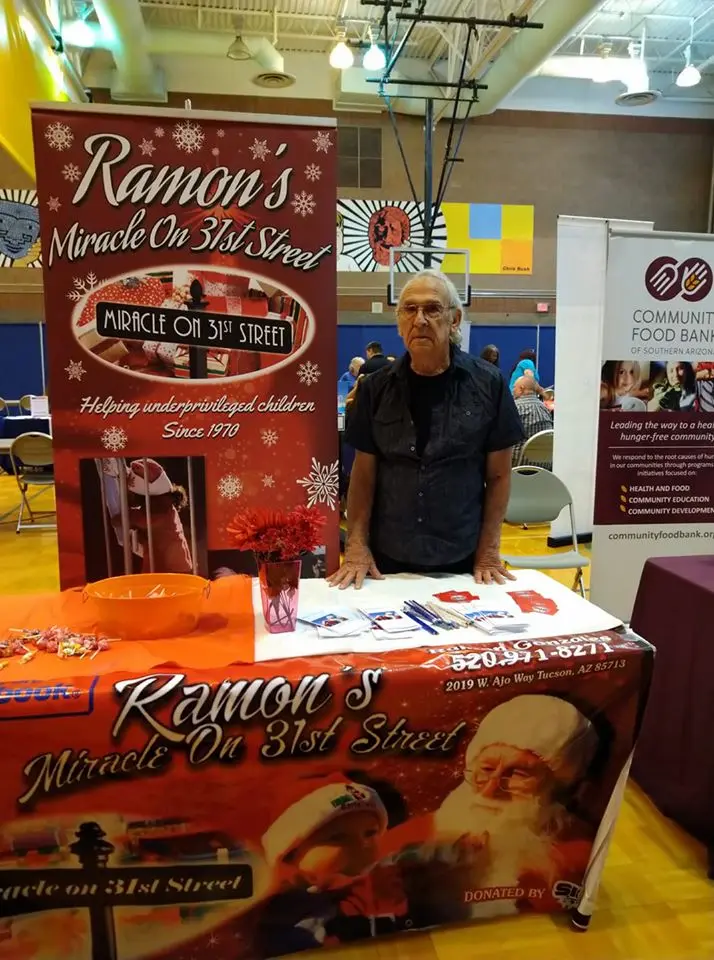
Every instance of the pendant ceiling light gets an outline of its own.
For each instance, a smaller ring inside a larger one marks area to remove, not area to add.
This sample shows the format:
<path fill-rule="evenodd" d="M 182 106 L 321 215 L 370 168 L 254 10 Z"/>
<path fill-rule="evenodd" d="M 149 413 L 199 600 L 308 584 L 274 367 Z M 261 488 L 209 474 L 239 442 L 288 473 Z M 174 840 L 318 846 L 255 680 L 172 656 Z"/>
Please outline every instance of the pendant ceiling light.
<path fill-rule="evenodd" d="M 344 29 L 338 29 L 337 36 L 337 42 L 330 53 L 329 60 L 331 66 L 336 69 L 344 70 L 352 67 L 354 60 L 354 56 L 346 41 L 346 33 Z"/>
<path fill-rule="evenodd" d="M 241 35 L 238 33 L 225 54 L 230 59 L 238 61 L 243 61 L 252 59 L 252 55 Z"/>
<path fill-rule="evenodd" d="M 381 47 L 376 44 L 370 28 L 370 45 L 363 57 L 362 65 L 365 70 L 371 72 L 375 72 L 383 69 L 386 65 L 386 59 L 385 54 Z"/>
<path fill-rule="evenodd" d="M 686 47 L 686 61 L 685 65 L 677 77 L 675 82 L 678 87 L 683 88 L 693 87 L 699 84 L 701 80 L 701 74 L 699 69 L 691 63 L 691 44 Z"/>

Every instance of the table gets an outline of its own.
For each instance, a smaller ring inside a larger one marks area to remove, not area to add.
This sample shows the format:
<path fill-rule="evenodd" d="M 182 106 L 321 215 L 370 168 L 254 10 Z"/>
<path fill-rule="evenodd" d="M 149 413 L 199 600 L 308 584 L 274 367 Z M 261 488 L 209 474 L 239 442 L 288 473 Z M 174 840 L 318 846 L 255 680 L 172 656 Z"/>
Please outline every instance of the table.
<path fill-rule="evenodd" d="M 0 935 L 36 960 L 63 960 L 67 956 L 107 960 L 175 960 L 196 955 L 223 960 L 258 960 L 303 949 L 492 915 L 573 910 L 580 926 L 587 925 L 624 787 L 650 672 L 653 650 L 637 636 L 626 631 L 487 644 L 473 643 L 366 654 L 339 654 L 250 664 L 254 643 L 250 580 L 232 576 L 215 582 L 199 627 L 190 637 L 142 643 L 120 642 L 94 660 L 59 660 L 45 653 L 24 666 L 13 660 L 0 675 L 0 783 L 0 895 L 4 899 Z M 91 630 L 94 615 L 78 590 L 59 596 L 5 598 L 0 608 L 0 637 L 10 628 L 64 623 Z"/>
<path fill-rule="evenodd" d="M 30 432 L 37 432 L 51 434 L 51 418 L 38 418 L 26 415 L 0 417 L 0 441 L 11 441 L 22 434 Z M 9 454 L 9 446 L 7 446 L 7 455 L 5 455 L 6 445 L 4 442 L 0 448 L 0 469 L 12 474 L 12 465 Z"/>
<path fill-rule="evenodd" d="M 714 728 L 714 648 L 710 627 L 714 605 L 714 555 L 650 559 L 643 570 L 632 617 L 633 629 L 645 632 L 657 650 L 657 667 L 633 768 L 634 776 L 660 810 L 709 847 L 709 876 L 714 879 L 714 753 L 710 736 Z"/>

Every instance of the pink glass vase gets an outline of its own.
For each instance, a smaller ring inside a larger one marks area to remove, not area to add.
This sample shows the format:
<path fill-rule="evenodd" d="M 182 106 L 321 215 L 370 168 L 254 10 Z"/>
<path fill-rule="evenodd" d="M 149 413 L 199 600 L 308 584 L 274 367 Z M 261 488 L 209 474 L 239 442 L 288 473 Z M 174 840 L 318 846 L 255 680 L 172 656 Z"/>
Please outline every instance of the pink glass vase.
<path fill-rule="evenodd" d="M 301 570 L 301 560 L 262 562 L 259 567 L 259 578 L 264 622 L 269 633 L 286 633 L 295 631 L 297 618 L 299 586 Z"/>

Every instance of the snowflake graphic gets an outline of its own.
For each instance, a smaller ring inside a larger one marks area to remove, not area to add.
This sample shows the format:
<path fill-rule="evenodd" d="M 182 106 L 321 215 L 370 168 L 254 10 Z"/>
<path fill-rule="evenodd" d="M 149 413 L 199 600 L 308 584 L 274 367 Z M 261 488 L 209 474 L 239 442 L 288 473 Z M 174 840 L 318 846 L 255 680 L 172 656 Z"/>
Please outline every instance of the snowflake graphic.
<path fill-rule="evenodd" d="M 103 431 L 101 437 L 101 442 L 105 449 L 113 452 L 117 452 L 124 449 L 128 441 L 128 436 L 123 428 L 115 426 L 111 426 Z"/>
<path fill-rule="evenodd" d="M 296 481 L 300 485 L 305 488 L 308 498 L 307 505 L 311 507 L 321 503 L 326 505 L 331 509 L 335 509 L 337 503 L 339 488 L 338 461 L 336 460 L 330 464 L 320 464 L 314 456 L 311 461 L 311 469 L 307 476 Z"/>
<path fill-rule="evenodd" d="M 189 154 L 198 151 L 202 148 L 205 137 L 202 129 L 199 124 L 188 120 L 177 123 L 174 127 L 172 135 L 178 149 L 182 150 Z"/>
<path fill-rule="evenodd" d="M 305 168 L 304 172 L 306 177 L 310 182 L 314 182 L 318 181 L 321 177 L 322 172 L 320 166 L 316 164 L 308 164 Z"/>
<path fill-rule="evenodd" d="M 258 140 L 257 137 L 249 148 L 250 151 L 254 160 L 265 160 L 272 152 L 269 148 L 266 140 Z"/>
<path fill-rule="evenodd" d="M 220 153 L 220 152 L 219 148 L 215 147 L 213 148 L 212 148 L 211 152 L 214 157 L 218 157 Z"/>
<path fill-rule="evenodd" d="M 314 213 L 316 205 L 313 194 L 309 194 L 304 191 L 295 194 L 291 202 L 296 214 L 304 218 Z"/>
<path fill-rule="evenodd" d="M 87 372 L 84 367 L 82 361 L 76 361 L 70 360 L 67 367 L 64 368 L 67 375 L 67 379 L 81 381 L 83 377 Z"/>
<path fill-rule="evenodd" d="M 161 138 L 165 136 L 165 131 L 163 127 L 159 126 L 158 126 L 154 128 L 154 134 L 157 138 Z"/>
<path fill-rule="evenodd" d="M 90 293 L 99 285 L 99 279 L 92 271 L 84 277 L 77 277 L 73 278 L 73 289 L 67 293 L 67 298 L 77 303 L 81 298 Z"/>
<path fill-rule="evenodd" d="M 218 138 L 222 138 L 226 135 L 224 129 L 220 128 L 216 130 L 216 134 Z"/>
<path fill-rule="evenodd" d="M 72 183 L 77 182 L 81 176 L 81 170 L 76 164 L 68 163 L 62 169 L 62 175 L 65 180 Z"/>
<path fill-rule="evenodd" d="M 265 446 L 271 447 L 277 444 L 279 439 L 279 435 L 277 431 L 272 429 L 265 429 L 261 431 L 261 437 L 262 441 Z"/>
<path fill-rule="evenodd" d="M 275 484 L 275 481 L 272 475 L 265 474 L 262 478 L 263 487 L 268 488 L 274 488 Z"/>
<path fill-rule="evenodd" d="M 144 156 L 152 156 L 156 148 L 152 140 L 144 138 L 139 145 L 139 149 Z"/>
<path fill-rule="evenodd" d="M 319 131 L 313 139 L 313 143 L 315 144 L 316 152 L 320 153 L 321 152 L 328 153 L 333 144 L 330 134 L 325 131 Z"/>
<path fill-rule="evenodd" d="M 234 474 L 226 474 L 219 480 L 218 487 L 219 495 L 224 499 L 231 500 L 238 499 L 241 495 L 243 491 L 243 483 L 239 477 Z"/>
<path fill-rule="evenodd" d="M 67 124 L 57 121 L 48 125 L 45 129 L 44 136 L 51 148 L 59 151 L 63 151 L 67 149 L 72 145 L 74 138 L 71 128 Z"/>
<path fill-rule="evenodd" d="M 307 361 L 299 365 L 297 375 L 298 379 L 303 385 L 310 386 L 318 382 L 321 372 L 318 364 L 310 361 Z"/>
<path fill-rule="evenodd" d="M 50 197 L 47 202 L 47 205 L 50 211 L 56 212 L 61 208 L 61 204 L 60 200 L 56 197 Z"/>

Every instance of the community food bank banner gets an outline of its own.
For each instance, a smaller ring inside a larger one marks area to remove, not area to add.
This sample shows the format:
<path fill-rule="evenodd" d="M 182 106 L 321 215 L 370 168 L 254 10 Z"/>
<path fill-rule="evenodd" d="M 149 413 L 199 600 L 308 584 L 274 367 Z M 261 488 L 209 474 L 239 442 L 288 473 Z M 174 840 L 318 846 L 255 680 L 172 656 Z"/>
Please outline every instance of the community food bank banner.
<path fill-rule="evenodd" d="M 116 110 L 104 107 L 35 109 L 33 122 L 41 224 L 57 494 L 61 579 L 64 587 L 123 572 L 197 572 L 205 576 L 244 569 L 248 559 L 233 551 L 225 528 L 237 509 L 258 504 L 288 508 L 304 502 L 318 505 L 328 515 L 326 542 L 311 568 L 336 565 L 338 476 L 334 403 L 336 315 L 335 256 L 335 128 L 331 121 L 177 111 Z"/>
<path fill-rule="evenodd" d="M 631 755 L 647 685 L 652 650 L 631 634 L 602 634 L 387 653 L 371 666 L 351 655 L 299 660 L 200 670 L 183 665 L 140 673 L 102 671 L 101 656 L 93 663 L 64 661 L 68 675 L 60 681 L 22 680 L 23 666 L 11 664 L 0 682 L 0 716 L 3 734 L 0 775 L 0 956 L 33 960 L 256 960 L 479 917 L 584 909 L 583 889 L 595 894 L 618 808 L 609 802 Z"/>
<path fill-rule="evenodd" d="M 652 233 L 634 234 L 611 232 L 609 239 L 601 380 L 593 545 L 592 600 L 625 621 L 629 619 L 644 561 L 649 557 L 709 553 L 714 550 L 714 245 L 711 237 Z"/>

